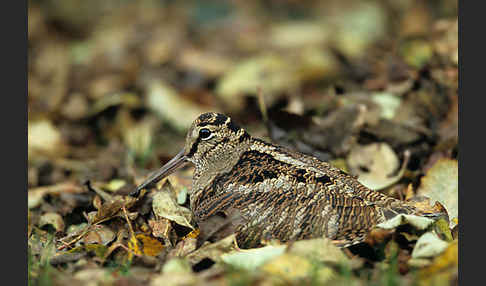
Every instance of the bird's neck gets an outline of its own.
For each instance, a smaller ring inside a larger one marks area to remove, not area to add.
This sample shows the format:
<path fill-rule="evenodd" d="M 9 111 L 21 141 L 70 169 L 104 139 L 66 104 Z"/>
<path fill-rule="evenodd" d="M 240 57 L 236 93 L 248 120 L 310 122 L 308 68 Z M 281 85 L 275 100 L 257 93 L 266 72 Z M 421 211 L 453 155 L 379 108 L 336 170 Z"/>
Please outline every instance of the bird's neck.
<path fill-rule="evenodd" d="M 195 170 L 193 178 L 193 192 L 201 191 L 211 184 L 214 179 L 218 176 L 230 172 L 237 164 L 242 154 L 250 149 L 252 138 L 247 138 L 249 139 L 237 144 L 229 144 L 221 149 L 216 156 L 202 158 L 197 162 L 195 162 Z"/>

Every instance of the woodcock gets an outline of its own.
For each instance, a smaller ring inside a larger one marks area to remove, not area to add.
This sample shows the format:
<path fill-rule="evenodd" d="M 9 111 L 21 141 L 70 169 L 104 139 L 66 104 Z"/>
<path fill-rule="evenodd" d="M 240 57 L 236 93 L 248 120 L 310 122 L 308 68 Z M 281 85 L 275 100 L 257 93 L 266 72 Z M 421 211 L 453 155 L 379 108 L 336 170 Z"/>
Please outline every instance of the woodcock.
<path fill-rule="evenodd" d="M 225 115 L 216 113 L 206 113 L 199 116 L 192 124 L 187 135 L 184 148 L 176 156 L 136 188 L 132 195 L 137 195 L 143 189 L 167 176 L 188 161 L 195 165 L 190 202 L 190 207 L 197 223 L 203 222 L 213 215 L 236 209 L 242 218 L 241 222 L 236 226 L 237 240 L 240 247 L 256 247 L 263 240 L 277 239 L 283 242 L 304 239 L 326 237 L 333 240 L 338 246 L 345 247 L 363 241 L 370 230 L 376 225 L 398 214 L 421 214 L 412 206 L 404 202 L 369 189 L 341 170 L 311 156 L 300 153 L 254 138 Z"/>

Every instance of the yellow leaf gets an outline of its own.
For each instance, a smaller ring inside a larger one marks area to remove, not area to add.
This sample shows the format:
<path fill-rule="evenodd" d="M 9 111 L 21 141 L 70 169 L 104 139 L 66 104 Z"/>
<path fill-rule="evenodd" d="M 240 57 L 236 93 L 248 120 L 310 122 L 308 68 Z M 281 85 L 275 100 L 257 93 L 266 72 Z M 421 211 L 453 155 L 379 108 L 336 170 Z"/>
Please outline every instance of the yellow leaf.
<path fill-rule="evenodd" d="M 131 251 L 128 254 L 128 260 L 131 261 L 132 261 L 134 253 L 136 255 L 142 255 L 142 253 L 139 246 L 138 241 L 134 235 L 131 235 L 131 237 L 128 243 L 128 247 Z"/>
<path fill-rule="evenodd" d="M 195 229 L 193 230 L 185 236 L 184 235 L 183 240 L 190 238 L 197 238 L 199 236 L 200 232 L 200 230 L 199 229 Z"/>
<path fill-rule="evenodd" d="M 160 241 L 144 234 L 140 234 L 136 235 L 136 240 L 139 240 L 142 246 L 143 250 L 143 254 L 150 256 L 156 256 L 163 250 L 164 246 Z"/>
<path fill-rule="evenodd" d="M 452 283 L 448 283 L 456 277 L 458 270 L 458 241 L 453 241 L 442 254 L 434 258 L 434 259 L 430 265 L 420 271 L 419 275 L 421 278 L 422 285 L 438 285 L 439 282 L 450 284 Z"/>

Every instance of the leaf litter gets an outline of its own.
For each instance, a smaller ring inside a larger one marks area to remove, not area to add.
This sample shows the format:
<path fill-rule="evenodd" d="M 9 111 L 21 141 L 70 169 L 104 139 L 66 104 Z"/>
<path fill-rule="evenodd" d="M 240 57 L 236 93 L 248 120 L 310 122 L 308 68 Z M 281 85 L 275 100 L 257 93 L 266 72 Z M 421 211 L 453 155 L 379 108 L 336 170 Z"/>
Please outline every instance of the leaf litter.
<path fill-rule="evenodd" d="M 392 281 L 397 285 L 448 285 L 457 283 L 458 267 L 458 89 L 457 6 L 443 0 L 425 6 L 407 1 L 400 3 L 326 1 L 267 3 L 253 2 L 212 4 L 146 1 L 121 3 L 111 0 L 100 6 L 98 2 L 88 0 L 57 3 L 29 3 L 29 16 L 28 229 L 29 280 L 33 284 L 147 284 L 151 285 L 260 284 L 344 284 L 377 285 Z M 357 177 L 364 184 L 376 190 L 408 201 L 424 212 L 441 212 L 445 216 L 435 219 L 400 215 L 378 226 L 369 233 L 366 242 L 343 250 L 324 238 L 291 242 L 264 241 L 265 246 L 257 249 L 240 249 L 235 239 L 234 228 L 242 218 L 236 210 L 197 225 L 189 209 L 193 168 L 188 165 L 136 199 L 126 196 L 149 172 L 163 165 L 183 144 L 186 130 L 194 118 L 207 110 L 228 113 L 253 135 L 328 161 Z"/>

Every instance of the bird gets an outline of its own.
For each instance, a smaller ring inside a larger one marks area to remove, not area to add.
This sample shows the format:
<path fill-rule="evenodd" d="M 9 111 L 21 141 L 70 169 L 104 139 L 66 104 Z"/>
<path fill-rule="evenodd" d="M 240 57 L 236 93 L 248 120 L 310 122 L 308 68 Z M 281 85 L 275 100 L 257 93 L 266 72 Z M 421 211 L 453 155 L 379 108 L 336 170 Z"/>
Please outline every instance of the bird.
<path fill-rule="evenodd" d="M 357 178 L 328 163 L 311 156 L 253 137 L 229 117 L 221 113 L 209 112 L 200 115 L 191 125 L 187 133 L 183 149 L 162 167 L 153 173 L 130 194 L 136 197 L 141 191 L 168 176 L 187 163 L 191 163 L 195 166 L 190 195 L 190 208 L 197 224 L 201 224 L 218 214 L 229 215 L 228 212 L 238 212 L 240 218 L 234 227 L 237 243 L 242 248 L 260 247 L 264 241 L 276 240 L 286 242 L 323 237 L 331 240 L 339 247 L 347 247 L 364 241 L 370 230 L 378 224 L 401 214 L 423 214 L 411 204 L 370 189 L 359 182 Z"/>

